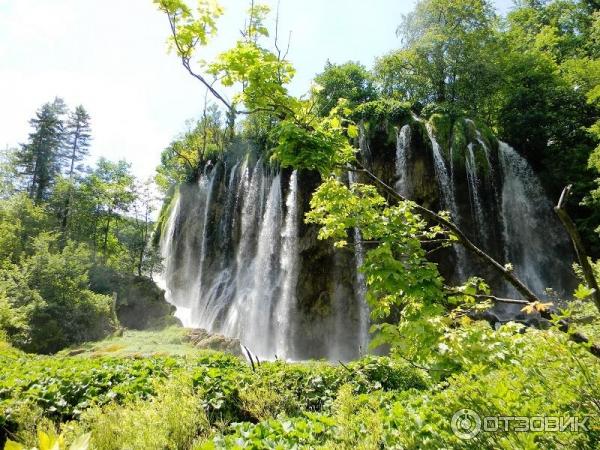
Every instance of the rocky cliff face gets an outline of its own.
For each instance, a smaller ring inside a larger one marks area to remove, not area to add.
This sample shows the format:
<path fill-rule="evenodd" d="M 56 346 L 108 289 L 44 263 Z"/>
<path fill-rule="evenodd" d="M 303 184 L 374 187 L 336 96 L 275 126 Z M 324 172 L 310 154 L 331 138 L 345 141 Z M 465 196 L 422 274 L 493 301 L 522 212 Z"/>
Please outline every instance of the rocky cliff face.
<path fill-rule="evenodd" d="M 312 193 L 321 181 L 316 173 L 282 171 L 249 154 L 243 158 L 206 167 L 196 183 L 181 186 L 172 201 L 168 218 L 162 226 L 161 247 L 166 265 L 167 299 L 177 306 L 185 325 L 203 328 L 237 338 L 262 358 L 283 357 L 293 359 L 315 358 L 350 359 L 365 350 L 368 340 L 369 317 L 364 301 L 364 284 L 357 270 L 362 258 L 360 245 L 350 250 L 334 250 L 330 243 L 317 240 L 317 229 L 303 222 Z M 512 262 L 518 274 L 539 294 L 547 287 L 569 289 L 570 246 L 538 181 L 525 160 L 505 144 L 501 143 L 484 127 L 464 118 L 452 120 L 449 116 L 435 115 L 428 121 L 404 114 L 402 120 L 370 123 L 364 121 L 360 141 L 361 157 L 380 178 L 403 194 L 434 210 L 446 209 L 470 237 L 499 260 Z M 472 275 L 484 276 L 504 295 L 514 294 L 482 266 L 460 250 L 449 249 L 436 255 L 436 261 L 448 281 L 459 282 Z M 367 181 L 349 173 L 356 183 Z"/>
<path fill-rule="evenodd" d="M 116 272 L 108 268 L 97 266 L 90 271 L 90 279 L 91 289 L 96 292 L 107 295 L 116 294 L 116 314 L 120 324 L 128 329 L 143 330 L 181 324 L 179 320 L 174 316 L 175 307 L 166 301 L 164 291 L 148 278 L 131 275 L 127 276 Z"/>

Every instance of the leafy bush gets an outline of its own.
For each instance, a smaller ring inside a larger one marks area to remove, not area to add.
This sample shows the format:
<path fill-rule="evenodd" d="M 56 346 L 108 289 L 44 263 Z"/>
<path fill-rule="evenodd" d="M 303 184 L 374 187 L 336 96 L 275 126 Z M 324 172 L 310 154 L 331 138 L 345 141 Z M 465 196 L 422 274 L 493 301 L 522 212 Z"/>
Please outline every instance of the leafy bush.
<path fill-rule="evenodd" d="M 423 371 L 410 367 L 406 362 L 386 357 L 377 357 L 369 356 L 348 365 L 348 375 L 345 381 L 351 385 L 355 394 L 371 393 L 378 390 L 389 391 L 403 391 L 413 389 L 423 390 L 428 388 L 430 384 Z"/>
<path fill-rule="evenodd" d="M 250 381 L 250 374 L 246 371 L 239 372 L 235 369 L 203 366 L 195 369 L 192 375 L 192 381 L 194 386 L 202 399 L 202 404 L 211 422 L 230 422 L 244 420 L 249 418 L 242 409 L 240 397 L 240 389 Z"/>
<path fill-rule="evenodd" d="M 155 391 L 154 380 L 163 379 L 173 370 L 179 367 L 178 361 L 170 358 L 124 359 L 107 358 L 91 359 L 14 356 L 3 354 L 0 357 L 0 365 L 3 369 L 0 373 L 0 442 L 3 434 L 17 432 L 22 422 L 22 411 L 36 406 L 42 409 L 44 416 L 60 421 L 76 419 L 86 409 L 95 405 L 102 405 L 112 402 L 125 402 L 132 399 L 148 399 Z"/>
<path fill-rule="evenodd" d="M 156 396 L 149 400 L 137 399 L 122 406 L 114 403 L 103 407 L 93 407 L 82 415 L 80 423 L 71 425 L 70 434 L 79 434 L 81 430 L 91 432 L 93 448 L 97 450 L 119 450 L 124 448 L 134 450 L 188 449 L 199 435 L 207 433 L 209 426 L 208 420 L 201 407 L 200 399 L 195 395 L 188 379 L 181 377 L 157 388 Z"/>
<path fill-rule="evenodd" d="M 240 423 L 233 424 L 227 431 L 232 434 L 216 436 L 213 441 L 200 446 L 199 449 L 219 449 L 242 448 L 257 450 L 279 448 L 283 449 L 294 448 L 313 448 L 318 445 L 325 443 L 328 438 L 333 437 L 335 429 L 335 422 L 329 417 L 312 413 L 306 413 L 302 416 L 288 419 L 264 421 L 258 424 Z"/>
<path fill-rule="evenodd" d="M 258 370 L 258 384 L 281 394 L 288 399 L 289 403 L 295 405 L 293 409 L 297 411 L 308 411 L 319 412 L 329 408 L 336 394 L 337 389 L 342 382 L 343 373 L 336 367 L 329 364 L 316 363 L 298 364 L 290 364 L 280 361 L 262 364 Z"/>
<path fill-rule="evenodd" d="M 108 335 L 114 328 L 111 297 L 95 294 L 88 289 L 88 272 L 90 267 L 91 255 L 86 246 L 69 243 L 60 251 L 57 236 L 50 233 L 42 233 L 32 241 L 32 255 L 24 258 L 18 266 L 7 261 L 0 267 L 0 297 L 7 299 L 2 302 L 4 310 L 7 304 L 12 318 L 8 324 L 4 324 L 6 333 L 13 344 L 27 351 L 43 353 L 52 353 L 72 344 L 90 340 L 98 340 Z"/>

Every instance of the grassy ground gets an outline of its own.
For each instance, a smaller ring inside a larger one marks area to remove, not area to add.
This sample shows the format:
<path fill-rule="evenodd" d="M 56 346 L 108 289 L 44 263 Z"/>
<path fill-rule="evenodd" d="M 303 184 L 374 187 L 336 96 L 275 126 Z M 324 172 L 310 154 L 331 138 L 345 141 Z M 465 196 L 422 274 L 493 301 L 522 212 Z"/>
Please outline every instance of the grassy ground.
<path fill-rule="evenodd" d="M 254 368 L 235 356 L 195 348 L 186 341 L 187 328 L 170 328 L 160 331 L 128 331 L 120 336 L 74 348 L 53 356 L 28 355 L 0 342 L 0 449 L 6 438 L 23 444 L 25 449 L 38 447 L 38 432 L 60 433 L 68 443 L 91 436 L 90 450 L 164 450 L 269 449 L 376 450 L 383 448 L 414 449 L 600 449 L 600 429 L 597 418 L 600 378 L 600 365 L 585 349 L 569 341 L 563 332 L 530 329 L 525 332 L 513 324 L 495 332 L 485 323 L 473 323 L 467 333 L 460 328 L 449 342 L 449 364 L 441 379 L 433 372 L 399 358 L 370 356 L 343 365 L 320 362 L 289 363 L 284 361 L 265 362 Z M 471 440 L 462 440 L 451 426 L 455 413 L 466 408 L 486 417 L 507 416 L 590 417 L 590 430 L 573 433 L 519 432 L 481 433 Z"/>
<path fill-rule="evenodd" d="M 206 354 L 206 350 L 196 349 L 187 339 L 189 329 L 178 327 L 170 327 L 156 331 L 140 331 L 128 330 L 124 331 L 122 336 L 115 336 L 102 341 L 87 343 L 83 345 L 61 351 L 57 356 L 74 356 L 89 357 L 112 356 L 118 357 L 125 356 L 186 356 L 193 357 L 202 354 Z"/>

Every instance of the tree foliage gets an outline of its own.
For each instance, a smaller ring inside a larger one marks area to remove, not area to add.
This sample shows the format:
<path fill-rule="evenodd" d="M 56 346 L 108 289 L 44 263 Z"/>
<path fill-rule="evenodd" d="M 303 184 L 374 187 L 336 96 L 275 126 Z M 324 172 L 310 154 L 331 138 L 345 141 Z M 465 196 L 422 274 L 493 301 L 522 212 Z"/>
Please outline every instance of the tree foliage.
<path fill-rule="evenodd" d="M 328 61 L 325 66 L 324 71 L 316 76 L 314 81 L 318 85 L 314 92 L 314 98 L 318 115 L 327 116 L 333 108 L 337 106 L 340 99 L 346 99 L 349 103 L 349 107 L 354 108 L 359 105 L 377 99 L 377 92 L 374 85 L 373 76 L 364 66 L 357 62 L 349 62 L 342 64 L 333 64 Z"/>

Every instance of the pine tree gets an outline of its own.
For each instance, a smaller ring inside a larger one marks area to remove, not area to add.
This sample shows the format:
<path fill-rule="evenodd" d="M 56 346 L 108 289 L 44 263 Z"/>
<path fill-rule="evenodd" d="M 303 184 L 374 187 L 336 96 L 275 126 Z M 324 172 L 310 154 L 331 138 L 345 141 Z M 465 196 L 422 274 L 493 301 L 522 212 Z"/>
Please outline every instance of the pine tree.
<path fill-rule="evenodd" d="M 80 162 L 88 155 L 91 137 L 90 116 L 82 105 L 76 107 L 75 111 L 70 114 L 66 126 L 66 149 L 69 153 L 66 156 L 69 168 L 67 174 L 71 182 L 78 171 L 82 168 L 75 165 Z"/>
<path fill-rule="evenodd" d="M 46 198 L 49 190 L 60 171 L 60 165 L 63 154 L 64 127 L 62 117 L 66 110 L 63 99 L 56 98 L 53 103 L 46 103 L 37 111 L 35 117 L 29 121 L 34 131 L 29 136 L 28 144 L 22 144 L 17 153 L 17 164 L 21 170 L 21 174 L 29 178 L 28 185 L 29 196 L 37 202 Z"/>
<path fill-rule="evenodd" d="M 69 186 L 67 194 L 61 214 L 61 227 L 63 234 L 63 242 L 66 238 L 66 232 L 68 224 L 71 205 L 72 203 L 74 178 L 81 169 L 81 167 L 76 165 L 83 160 L 89 152 L 89 148 L 91 137 L 90 116 L 82 105 L 76 107 L 75 111 L 70 114 L 67 122 L 65 131 L 66 139 L 65 158 L 68 168 L 66 172 L 69 182 Z"/>

